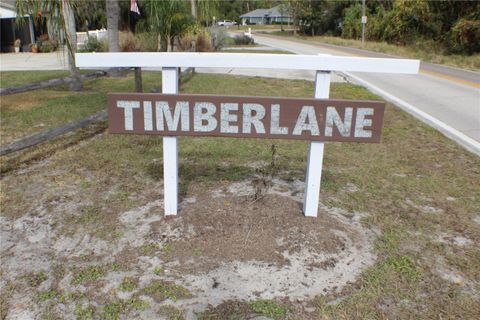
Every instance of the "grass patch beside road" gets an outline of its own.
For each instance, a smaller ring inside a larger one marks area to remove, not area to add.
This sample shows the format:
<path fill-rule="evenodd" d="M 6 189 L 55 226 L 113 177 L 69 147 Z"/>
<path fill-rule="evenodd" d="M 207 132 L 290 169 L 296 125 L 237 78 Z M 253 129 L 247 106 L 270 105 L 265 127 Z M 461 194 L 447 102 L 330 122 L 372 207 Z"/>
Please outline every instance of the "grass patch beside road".
<path fill-rule="evenodd" d="M 223 52 L 232 53 L 251 53 L 270 54 L 294 54 L 288 51 L 272 49 L 273 50 L 265 50 L 245 49 L 238 49 L 232 48 L 234 49 L 227 48 L 229 49 L 224 49 Z"/>
<path fill-rule="evenodd" d="M 382 144 L 326 143 L 320 202 L 328 206 L 342 208 L 350 212 L 366 212 L 362 223 L 379 231 L 374 247 L 379 260 L 354 282 L 339 292 L 328 292 L 308 302 L 316 308 L 311 318 L 363 318 L 368 319 L 399 318 L 447 319 L 452 318 L 476 318 L 480 312 L 480 250 L 477 245 L 480 241 L 480 185 L 480 160 L 440 134 L 392 105 L 387 104 Z M 57 230 L 64 230 L 66 226 L 92 238 L 100 231 L 90 226 L 100 224 L 104 234 L 114 234 L 124 227 L 118 220 L 118 214 L 158 199 L 162 181 L 162 139 L 158 137 L 103 134 L 74 148 L 59 152 L 40 167 L 30 167 L 27 174 L 9 173 L 3 176 L 1 197 L 3 218 L 12 219 L 49 213 Z M 303 180 L 308 148 L 308 142 L 277 140 L 181 137 L 179 141 L 180 178 L 183 191 L 193 184 L 224 185 L 231 181 L 251 178 L 255 172 L 250 163 L 257 161 L 269 162 L 271 157 L 270 146 L 275 143 L 277 150 L 277 164 L 282 178 Z M 313 97 L 313 82 L 201 74 L 197 74 L 182 86 L 182 92 L 191 93 L 307 97 Z M 22 102 L 30 93 L 17 94 L 5 110 L 2 98 L 2 112 L 11 112 L 11 117 L 1 118 L 12 131 L 15 127 L 8 123 L 18 118 L 18 130 L 25 135 L 30 129 L 22 124 L 26 110 L 30 112 L 60 98 L 96 101 L 104 107 L 105 91 L 133 91 L 133 77 L 124 78 L 97 79 L 85 84 L 91 92 L 71 93 L 62 88 L 45 92 L 52 95 L 49 101 L 34 103 L 22 108 Z M 78 260 L 61 260 L 68 270 L 74 270 L 70 280 L 91 290 L 109 279 L 106 275 L 121 271 L 107 270 L 104 264 L 77 267 Z M 123 286 L 133 294 L 143 292 L 160 302 L 168 298 L 180 299 L 191 294 L 175 284 L 158 281 L 150 286 L 139 284 Z M 272 301 L 259 300 L 240 307 L 276 317 L 306 318 L 301 308 Z M 365 89 L 348 84 L 332 84 L 330 97 L 349 99 L 379 99 Z M 131 310 L 98 288 L 93 295 L 81 299 L 85 306 L 100 300 L 113 302 L 102 309 L 105 314 L 117 315 Z M 50 121 L 57 124 L 68 120 L 62 113 L 39 112 L 35 121 Z M 145 74 L 147 91 L 160 83 L 160 74 Z M 132 248 L 132 270 L 140 270 L 139 257 L 146 254 Z M 147 270 L 136 278 L 152 273 L 152 265 L 146 264 Z M 73 311 L 76 302 L 66 301 Z M 4 297 L 13 305 L 11 294 Z M 159 305 L 147 306 L 142 303 L 142 308 L 155 308 Z M 24 294 L 19 283 L 17 294 Z M 118 279 L 126 283 L 124 274 Z M 10 159 L 3 157 L 2 165 Z M 107 246 L 115 246 L 113 239 Z"/>
<path fill-rule="evenodd" d="M 0 111 L 1 125 L 0 130 L 1 144 L 8 143 L 25 136 L 44 131 L 50 128 L 57 127 L 72 121 L 81 119 L 106 108 L 106 92 L 123 91 L 134 92 L 134 81 L 133 74 L 129 73 L 126 77 L 114 79 L 104 77 L 84 82 L 85 91 L 81 92 L 70 92 L 66 85 L 53 88 L 3 96 L 0 102 Z M 161 85 L 161 72 L 143 72 L 144 87 L 146 92 Z M 15 81 L 20 84 L 32 81 L 20 76 Z M 10 72 L 6 75 L 2 72 L 0 76 L 4 78 L 9 76 Z M 44 76 L 52 75 L 48 70 Z M 39 78 L 43 75 L 43 72 L 38 72 Z"/>
<path fill-rule="evenodd" d="M 17 86 L 25 84 L 58 78 L 65 77 L 69 75 L 69 71 L 57 70 L 51 71 L 4 71 L 0 72 L 0 87 L 5 88 Z"/>
<path fill-rule="evenodd" d="M 434 43 L 430 43 L 420 42 L 410 46 L 403 46 L 391 44 L 383 42 L 366 41 L 364 46 L 362 46 L 361 40 L 339 38 L 341 37 L 319 36 L 312 37 L 304 36 L 298 36 L 295 38 L 314 43 L 324 43 L 367 50 L 397 56 L 423 60 L 421 61 L 448 65 L 454 67 L 476 71 L 480 71 L 480 54 L 475 54 L 470 56 L 457 54 L 445 55 L 435 49 Z M 275 32 L 271 35 L 293 37 L 293 33 L 289 32 Z"/>

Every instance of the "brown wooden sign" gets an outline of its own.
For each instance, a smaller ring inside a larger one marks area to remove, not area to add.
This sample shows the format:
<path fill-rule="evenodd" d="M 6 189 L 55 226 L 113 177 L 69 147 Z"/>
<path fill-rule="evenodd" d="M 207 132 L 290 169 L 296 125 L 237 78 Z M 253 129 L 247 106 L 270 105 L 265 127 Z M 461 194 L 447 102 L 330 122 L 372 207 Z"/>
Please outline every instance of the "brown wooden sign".
<path fill-rule="evenodd" d="M 111 93 L 108 97 L 109 133 L 146 134 L 168 136 L 218 136 L 229 137 L 291 139 L 317 141 L 363 142 L 378 143 L 380 139 L 385 106 L 384 102 L 374 101 L 292 98 L 232 96 L 177 94 Z"/>

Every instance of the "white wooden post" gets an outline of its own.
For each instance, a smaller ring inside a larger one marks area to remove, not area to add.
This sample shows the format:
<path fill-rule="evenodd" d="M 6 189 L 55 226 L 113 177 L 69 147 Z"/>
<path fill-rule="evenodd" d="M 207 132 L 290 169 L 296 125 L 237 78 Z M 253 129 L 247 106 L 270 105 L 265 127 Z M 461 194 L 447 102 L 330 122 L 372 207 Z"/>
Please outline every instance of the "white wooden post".
<path fill-rule="evenodd" d="M 163 137 L 163 152 L 164 186 L 164 202 L 165 216 L 170 215 L 177 215 L 178 207 L 178 144 L 177 137 Z M 179 90 L 178 84 L 179 74 L 177 67 L 162 67 L 162 93 L 177 94 Z"/>
<path fill-rule="evenodd" d="M 303 209 L 305 216 L 317 217 L 318 209 L 323 161 L 324 147 L 324 142 L 310 142 L 306 174 L 304 198 L 304 205 Z M 329 71 L 317 71 L 315 81 L 315 90 L 314 97 L 318 99 L 329 99 L 330 83 L 331 76 Z"/>

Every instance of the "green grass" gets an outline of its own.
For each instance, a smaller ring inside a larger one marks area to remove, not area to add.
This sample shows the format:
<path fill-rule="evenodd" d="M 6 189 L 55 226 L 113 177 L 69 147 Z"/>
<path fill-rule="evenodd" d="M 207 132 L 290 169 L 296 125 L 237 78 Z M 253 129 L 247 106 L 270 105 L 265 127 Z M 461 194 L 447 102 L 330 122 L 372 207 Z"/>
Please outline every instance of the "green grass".
<path fill-rule="evenodd" d="M 75 307 L 75 309 L 74 314 L 77 320 L 93 320 L 96 312 L 96 308 L 92 305 L 88 305 L 84 307 L 81 304 L 77 303 Z"/>
<path fill-rule="evenodd" d="M 37 287 L 42 283 L 48 279 L 48 276 L 43 269 L 38 272 L 31 272 L 22 276 L 21 278 L 25 280 L 28 285 L 32 287 Z"/>
<path fill-rule="evenodd" d="M 40 71 L 42 72 L 34 71 L 4 71 L 0 72 L 0 87 L 5 88 L 17 86 L 29 83 L 37 82 L 57 78 L 68 76 L 70 72 L 59 70 L 53 71 Z"/>
<path fill-rule="evenodd" d="M 287 311 L 285 307 L 272 300 L 255 300 L 257 301 L 250 302 L 249 305 L 252 310 L 257 313 L 259 313 L 272 318 L 276 318 L 283 317 L 285 316 Z"/>
<path fill-rule="evenodd" d="M 58 290 L 54 289 L 46 289 L 48 290 L 44 290 L 37 293 L 37 298 L 39 301 L 58 300 L 63 300 L 65 299 L 61 293 Z"/>
<path fill-rule="evenodd" d="M 118 299 L 108 303 L 103 306 L 100 315 L 100 319 L 111 320 L 117 320 L 123 318 L 128 315 L 132 312 L 144 310 L 149 307 L 149 303 L 147 301 L 136 298 L 130 298 L 126 300 L 122 300 Z"/>
<path fill-rule="evenodd" d="M 0 71 L 0 88 L 6 88 L 18 86 L 26 84 L 59 78 L 70 76 L 70 72 L 62 70 L 52 70 L 48 71 Z M 80 70 L 80 74 L 85 74 L 92 73 L 92 70 Z"/>
<path fill-rule="evenodd" d="M 74 285 L 78 285 L 95 281 L 99 279 L 105 275 L 106 271 L 105 267 L 103 266 L 96 265 L 92 265 L 80 269 L 75 272 L 72 280 L 72 284 Z"/>
<path fill-rule="evenodd" d="M 162 275 L 164 271 L 163 268 L 159 267 L 161 266 L 157 266 L 153 269 L 153 273 L 158 276 Z"/>
<path fill-rule="evenodd" d="M 57 127 L 72 121 L 84 118 L 98 111 L 105 109 L 107 92 L 134 92 L 134 79 L 131 72 L 127 77 L 113 79 L 104 77 L 84 82 L 85 91 L 76 93 L 69 92 L 67 86 L 62 86 L 51 89 L 38 90 L 4 96 L 0 102 L 0 116 L 1 120 L 0 133 L 0 142 L 4 144 L 28 135 L 44 131 L 50 128 Z M 143 72 L 144 90 L 148 92 L 161 85 L 161 72 Z M 0 76 L 5 78 L 3 71 Z"/>
<path fill-rule="evenodd" d="M 129 277 L 125 277 L 119 287 L 119 290 L 125 292 L 129 292 L 134 290 L 138 285 L 138 279 L 136 279 Z"/>
<path fill-rule="evenodd" d="M 412 45 L 405 46 L 392 44 L 385 42 L 366 41 L 363 47 L 360 40 L 339 38 L 341 37 L 321 36 L 310 37 L 306 36 L 297 36 L 298 39 L 314 43 L 324 43 L 361 49 L 409 58 L 418 59 L 428 62 L 447 65 L 455 67 L 477 71 L 480 71 L 480 54 L 475 54 L 470 56 L 457 54 L 443 54 L 440 49 L 436 49 L 435 43 L 426 41 L 420 41 Z M 293 37 L 292 32 L 274 32 L 273 35 L 289 37 Z"/>
<path fill-rule="evenodd" d="M 159 314 L 164 316 L 169 320 L 184 320 L 185 318 L 184 316 L 185 310 L 181 309 L 179 309 L 171 305 L 162 305 L 158 310 Z"/>
<path fill-rule="evenodd" d="M 157 243 L 153 242 L 142 245 L 139 249 L 139 251 L 144 255 L 151 255 L 153 254 L 160 249 L 160 245 Z"/>
<path fill-rule="evenodd" d="M 239 49 L 231 48 L 233 49 L 228 48 L 230 49 L 224 49 L 223 52 L 232 53 L 251 53 L 270 54 L 293 54 L 292 52 L 281 50 L 268 50 L 248 49 Z"/>
<path fill-rule="evenodd" d="M 151 296 L 156 302 L 160 302 L 169 299 L 173 301 L 190 296 L 190 292 L 185 288 L 179 285 L 173 283 L 156 280 L 152 281 L 152 282 L 142 289 L 142 293 Z"/>

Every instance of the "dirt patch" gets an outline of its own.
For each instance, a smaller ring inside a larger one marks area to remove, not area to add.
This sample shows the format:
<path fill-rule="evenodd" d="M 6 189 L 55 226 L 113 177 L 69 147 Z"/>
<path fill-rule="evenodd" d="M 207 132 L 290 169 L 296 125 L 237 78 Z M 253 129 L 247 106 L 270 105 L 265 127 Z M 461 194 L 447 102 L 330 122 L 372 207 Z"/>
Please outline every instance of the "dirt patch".
<path fill-rule="evenodd" d="M 170 270 L 174 270 L 175 276 L 170 275 L 194 294 L 191 298 L 177 301 L 175 305 L 190 310 L 201 310 L 209 304 L 217 305 L 227 300 L 240 300 L 286 298 L 301 301 L 333 289 L 338 289 L 356 277 L 366 267 L 374 262 L 371 243 L 373 232 L 362 227 L 359 221 L 363 214 L 347 212 L 340 209 L 321 206 L 318 218 L 305 218 L 302 213 L 300 201 L 304 185 L 298 181 L 288 182 L 276 179 L 272 187 L 261 200 L 253 201 L 251 197 L 253 190 L 248 182 L 232 183 L 219 189 L 212 188 L 206 189 L 204 185 L 191 185 L 187 192 L 188 196 L 182 203 L 182 213 L 175 219 L 162 219 L 151 224 L 153 236 L 159 244 L 155 254 Z"/>
<path fill-rule="evenodd" d="M 473 220 L 474 222 L 480 225 L 480 215 L 478 215 L 474 217 Z"/>
<path fill-rule="evenodd" d="M 462 236 L 458 235 L 452 235 L 444 233 L 443 233 L 438 236 L 437 241 L 441 243 L 447 244 L 451 244 L 462 247 L 473 244 L 472 240 Z"/>
<path fill-rule="evenodd" d="M 0 217 L 2 236 L 1 258 L 2 262 L 2 279 L 0 283 L 3 292 L 16 282 L 15 289 L 5 300 L 11 301 L 7 319 L 28 315 L 34 318 L 44 316 L 48 305 L 55 305 L 55 314 L 67 317 L 72 316 L 78 303 L 91 306 L 86 312 L 99 312 L 135 302 L 141 305 L 151 305 L 150 312 L 157 309 L 167 301 L 190 317 L 196 312 L 205 310 L 208 305 L 215 306 L 229 300 L 244 300 L 287 298 L 300 302 L 330 290 L 336 290 L 355 278 L 366 267 L 374 263 L 375 257 L 372 251 L 373 233 L 359 223 L 362 214 L 321 206 L 318 218 L 305 218 L 300 210 L 304 184 L 297 180 L 289 182 L 275 179 L 262 198 L 254 201 L 251 196 L 253 191 L 250 182 L 224 183 L 221 188 L 201 183 L 191 183 L 181 203 L 181 213 L 175 218 L 163 218 L 162 190 L 157 188 L 157 199 L 152 201 L 151 195 L 131 194 L 131 198 L 143 199 L 144 204 L 123 212 L 106 211 L 112 216 L 105 228 L 115 237 L 100 237 L 98 232 L 85 232 L 104 223 L 99 205 L 81 204 L 73 197 L 57 197 L 54 206 L 45 206 L 51 199 L 38 195 L 38 188 L 25 188 L 22 197 L 30 202 L 24 214 L 7 213 Z M 40 185 L 59 178 L 64 172 L 48 173 L 30 172 Z M 21 274 L 42 274 L 42 282 L 35 286 L 27 285 L 19 280 Z M 61 180 L 59 192 L 72 194 L 84 184 L 65 183 Z M 124 290 L 126 277 L 136 279 L 130 291 Z M 99 198 L 111 199 L 112 190 L 106 190 Z M 39 295 L 46 300 L 32 305 L 30 301 Z M 133 307 L 118 308 L 134 316 Z M 152 186 L 161 186 L 160 182 L 151 182 Z M 60 308 L 60 300 L 69 306 Z M 151 283 L 162 284 L 152 289 Z"/>
<path fill-rule="evenodd" d="M 349 232 L 336 219 L 327 215 L 322 215 L 322 219 L 306 218 L 302 214 L 299 203 L 289 198 L 274 194 L 268 195 L 260 201 L 254 202 L 247 196 L 237 196 L 233 194 L 223 197 L 212 197 L 216 190 L 206 190 L 200 186 L 196 186 L 189 189 L 189 194 L 196 194 L 196 199 L 195 203 L 183 202 L 181 215 L 175 220 L 163 220 L 153 223 L 153 230 L 158 230 L 158 240 L 166 240 L 165 231 L 178 230 L 191 230 L 191 235 L 184 237 L 166 239 L 172 243 L 175 255 L 165 254 L 165 260 L 169 262 L 178 261 L 187 272 L 199 273 L 219 267 L 225 263 L 236 261 L 258 261 L 282 267 L 291 263 L 286 256 L 299 253 L 307 244 L 312 254 L 330 254 L 337 253 L 346 247 L 346 242 L 342 233 Z M 194 259 L 196 264 L 192 265 L 185 262 Z"/>

